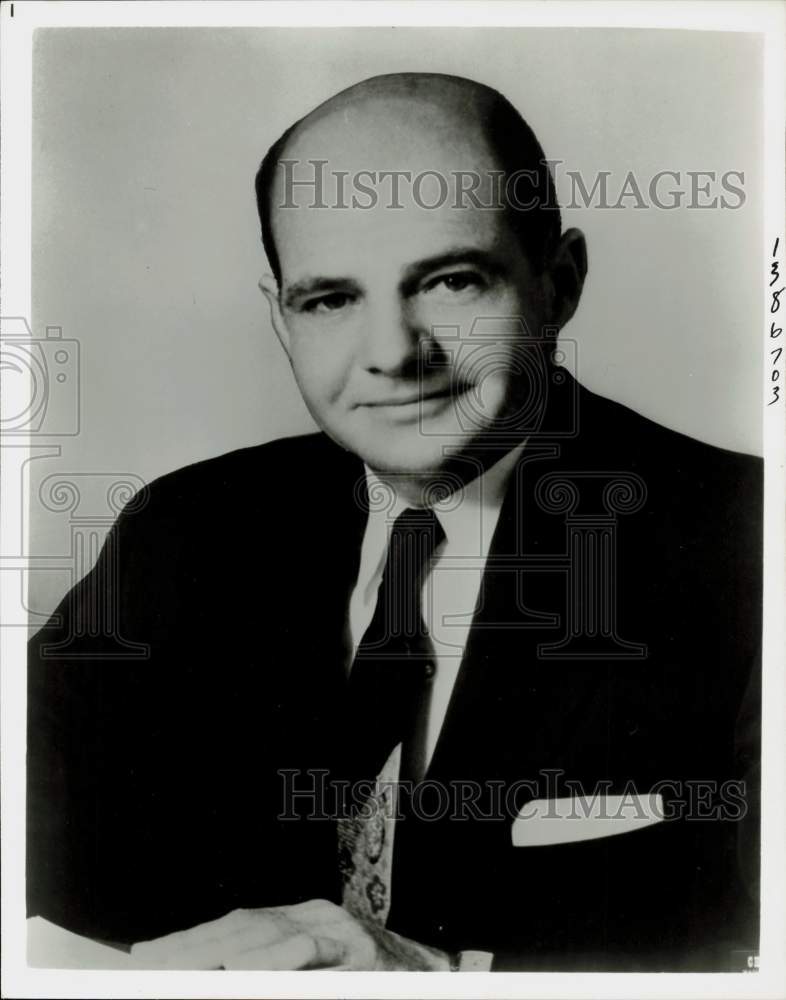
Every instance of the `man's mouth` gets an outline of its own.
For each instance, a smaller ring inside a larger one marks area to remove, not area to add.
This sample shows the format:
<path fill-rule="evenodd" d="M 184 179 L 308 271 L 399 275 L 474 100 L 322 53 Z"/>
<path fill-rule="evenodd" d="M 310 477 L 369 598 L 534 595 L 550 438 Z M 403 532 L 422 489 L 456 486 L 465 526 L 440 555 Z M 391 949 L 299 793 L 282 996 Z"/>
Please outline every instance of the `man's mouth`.
<path fill-rule="evenodd" d="M 380 407 L 408 407 L 420 405 L 427 402 L 453 398 L 466 391 L 468 386 L 449 385 L 448 386 L 422 391 L 384 397 L 382 399 L 365 401 L 359 405 L 375 408 Z"/>

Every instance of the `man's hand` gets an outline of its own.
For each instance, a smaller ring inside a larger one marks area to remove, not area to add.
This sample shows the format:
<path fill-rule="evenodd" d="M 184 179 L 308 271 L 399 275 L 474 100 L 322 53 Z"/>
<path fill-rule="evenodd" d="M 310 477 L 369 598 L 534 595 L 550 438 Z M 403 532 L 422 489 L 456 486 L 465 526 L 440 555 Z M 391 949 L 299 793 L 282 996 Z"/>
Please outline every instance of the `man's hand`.
<path fill-rule="evenodd" d="M 131 955 L 145 968 L 290 970 L 324 968 L 355 970 L 373 970 L 450 971 L 448 954 L 416 943 L 377 926 L 364 924 L 333 903 L 318 899 L 295 905 L 277 908 L 235 910 L 216 920 L 153 940 L 134 944 Z"/>

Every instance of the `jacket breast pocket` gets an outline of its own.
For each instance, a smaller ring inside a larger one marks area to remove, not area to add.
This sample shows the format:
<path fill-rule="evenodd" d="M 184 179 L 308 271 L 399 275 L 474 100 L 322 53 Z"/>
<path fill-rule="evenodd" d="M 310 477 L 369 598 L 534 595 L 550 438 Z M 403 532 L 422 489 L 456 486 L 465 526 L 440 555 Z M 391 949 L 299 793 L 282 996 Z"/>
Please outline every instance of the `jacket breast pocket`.
<path fill-rule="evenodd" d="M 575 843 L 625 835 L 664 821 L 662 796 L 658 793 L 647 795 L 636 794 L 596 796 L 592 798 L 558 798 L 533 800 L 524 805 L 511 825 L 511 842 L 514 847 L 539 847 Z"/>

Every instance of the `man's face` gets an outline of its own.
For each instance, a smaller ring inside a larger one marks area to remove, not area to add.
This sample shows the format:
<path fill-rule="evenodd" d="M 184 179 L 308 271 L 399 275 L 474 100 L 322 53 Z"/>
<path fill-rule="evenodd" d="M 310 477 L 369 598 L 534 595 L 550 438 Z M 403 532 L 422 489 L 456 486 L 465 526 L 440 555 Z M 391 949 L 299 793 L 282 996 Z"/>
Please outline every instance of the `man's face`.
<path fill-rule="evenodd" d="M 402 208 L 389 208 L 383 195 L 374 209 L 311 209 L 305 197 L 297 208 L 275 210 L 274 232 L 281 266 L 280 316 L 295 377 L 305 401 L 315 420 L 331 437 L 381 473 L 437 474 L 453 455 L 495 444 L 518 410 L 532 403 L 531 369 L 537 347 L 525 344 L 521 320 L 535 337 L 544 322 L 542 278 L 536 275 L 501 211 L 454 207 L 452 196 L 442 207 L 428 211 L 402 194 Z"/>

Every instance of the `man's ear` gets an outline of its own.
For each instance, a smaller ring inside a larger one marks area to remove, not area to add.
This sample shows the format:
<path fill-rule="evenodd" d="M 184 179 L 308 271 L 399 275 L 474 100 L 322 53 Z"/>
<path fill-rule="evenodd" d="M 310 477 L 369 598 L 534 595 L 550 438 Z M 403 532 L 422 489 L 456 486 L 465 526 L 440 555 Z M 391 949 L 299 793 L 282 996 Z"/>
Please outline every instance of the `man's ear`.
<path fill-rule="evenodd" d="M 550 322 L 562 328 L 572 317 L 576 310 L 581 296 L 588 266 L 586 242 L 583 233 L 574 227 L 564 232 L 551 256 L 547 268 L 551 294 Z"/>
<path fill-rule="evenodd" d="M 258 284 L 268 302 L 272 325 L 277 336 L 288 357 L 291 355 L 289 333 L 281 310 L 278 285 L 272 274 L 264 274 Z"/>

